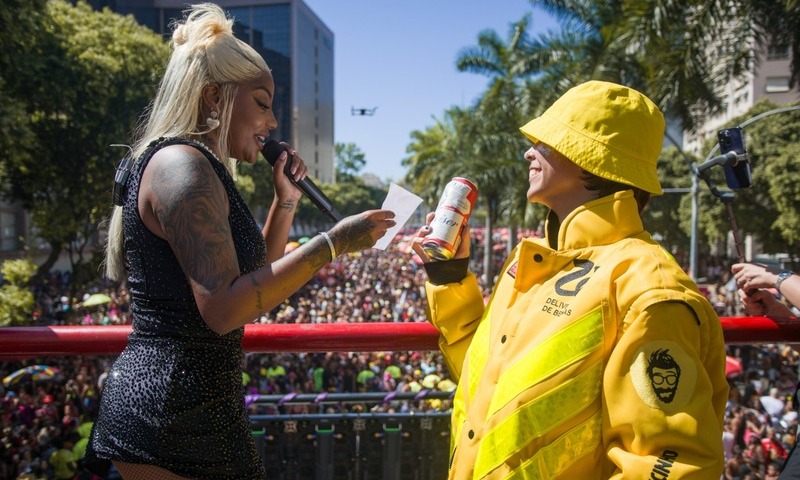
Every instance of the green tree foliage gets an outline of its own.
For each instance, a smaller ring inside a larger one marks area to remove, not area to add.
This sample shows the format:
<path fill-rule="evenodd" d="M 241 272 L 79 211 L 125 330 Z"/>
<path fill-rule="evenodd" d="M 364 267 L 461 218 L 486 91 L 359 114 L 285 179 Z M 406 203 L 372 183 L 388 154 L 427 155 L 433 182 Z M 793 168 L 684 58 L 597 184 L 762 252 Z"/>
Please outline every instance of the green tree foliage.
<path fill-rule="evenodd" d="M 106 10 L 99 13 L 81 1 L 75 6 L 63 0 L 52 0 L 47 3 L 36 27 L 18 33 L 23 37 L 12 40 L 27 45 L 27 57 L 8 60 L 15 70 L 5 78 L 14 77 L 14 83 L 6 81 L 4 92 L 18 110 L 23 111 L 30 133 L 23 145 L 2 155 L 3 193 L 6 199 L 21 202 L 31 213 L 38 234 L 52 246 L 52 255 L 41 269 L 48 270 L 63 248 L 68 252 L 77 283 L 94 278 L 99 255 L 87 260 L 82 253 L 110 209 L 110 190 L 116 164 L 125 152 L 108 146 L 113 143 L 127 143 L 138 117 L 154 93 L 161 69 L 168 55 L 168 47 L 157 34 L 137 24 L 131 16 L 123 17 Z M 12 136 L 13 132 L 3 130 L 0 137 Z"/>
<path fill-rule="evenodd" d="M 542 8 L 560 21 L 561 29 L 541 35 L 534 43 L 531 52 L 541 75 L 536 79 L 537 91 L 546 93 L 545 103 L 550 104 L 565 91 L 573 86 L 592 79 L 617 82 L 636 88 L 650 95 L 665 111 L 677 116 L 690 128 L 695 119 L 687 109 L 699 100 L 712 109 L 718 108 L 720 101 L 705 81 L 710 70 L 706 64 L 707 55 L 702 51 L 706 44 L 704 35 L 710 36 L 717 32 L 702 30 L 698 34 L 703 41 L 699 44 L 688 18 L 696 18 L 699 25 L 709 27 L 709 19 L 698 13 L 682 18 L 684 2 L 674 2 L 575 0 L 564 1 L 532 0 L 531 4 Z M 664 22 L 663 15 L 671 15 L 670 22 Z"/>
<path fill-rule="evenodd" d="M 636 51 L 623 36 L 629 34 L 623 26 L 622 1 L 607 2 L 598 0 L 541 1 L 531 0 L 531 4 L 544 10 L 559 21 L 561 28 L 539 35 L 529 46 L 529 69 L 537 74 L 529 100 L 531 104 L 550 105 L 563 93 L 571 87 L 591 79 L 621 82 L 633 86 L 642 83 L 643 72 L 631 53 Z"/>
<path fill-rule="evenodd" d="M 496 221 L 502 219 L 506 225 L 519 226 L 524 220 L 526 211 L 527 169 L 521 159 L 526 146 L 525 138 L 519 133 L 518 128 L 526 119 L 523 112 L 529 109 L 525 104 L 520 105 L 524 83 L 535 69 L 530 63 L 530 40 L 527 32 L 530 20 L 528 15 L 511 24 L 507 40 L 503 41 L 496 32 L 489 30 L 479 33 L 477 46 L 464 48 L 457 56 L 456 65 L 459 70 L 483 74 L 490 78 L 489 87 L 478 102 L 471 115 L 463 117 L 458 127 L 463 160 L 461 166 L 466 173 L 462 174 L 479 184 L 479 196 L 485 210 L 485 231 L 491 232 Z M 491 235 L 487 235 L 484 245 L 484 271 L 489 284 L 494 275 L 493 248 Z"/>
<path fill-rule="evenodd" d="M 800 182 L 800 109 L 766 116 L 756 120 L 744 127 L 748 146 L 752 156 L 754 183 L 752 192 L 759 202 L 768 207 L 767 213 L 775 213 L 767 218 L 758 230 L 750 228 L 749 232 L 755 235 L 774 252 L 800 252 Z M 748 119 L 775 110 L 778 106 L 768 101 L 758 102 L 748 113 Z M 764 217 L 764 210 L 757 210 L 752 212 L 755 216 Z M 800 104 L 793 105 L 796 109 Z"/>
<path fill-rule="evenodd" d="M 413 191 L 417 192 L 423 199 L 425 207 L 429 210 L 433 209 L 437 205 L 439 197 L 445 185 L 454 175 L 454 168 L 459 165 L 453 154 L 459 148 L 456 142 L 460 136 L 456 126 L 459 118 L 472 114 L 471 112 L 457 107 L 453 107 L 443 113 L 442 119 L 434 117 L 434 124 L 422 130 L 415 130 L 411 132 L 411 143 L 405 148 L 409 156 L 403 159 L 401 163 L 407 170 L 404 181 Z"/>
<path fill-rule="evenodd" d="M 36 271 L 36 265 L 26 259 L 4 261 L 0 270 L 5 282 L 0 288 L 0 327 L 28 324 L 35 305 L 34 297 L 30 288 L 30 282 Z"/>
<path fill-rule="evenodd" d="M 510 25 L 508 39 L 505 43 L 496 32 L 489 30 L 479 33 L 478 45 L 461 49 L 456 60 L 456 66 L 461 71 L 483 74 L 490 78 L 489 86 L 470 115 L 461 117 L 459 136 L 466 137 L 463 141 L 464 149 L 473 153 L 467 158 L 474 158 L 477 164 L 476 175 L 481 177 L 481 190 L 488 204 L 492 204 L 490 217 L 501 215 L 509 222 L 521 222 L 525 209 L 525 198 L 524 193 L 527 189 L 526 169 L 521 161 L 527 142 L 518 131 L 518 127 L 528 120 L 524 113 L 526 106 L 519 103 L 524 83 L 535 69 L 530 62 L 530 40 L 527 32 L 530 21 L 529 15 Z"/>
<path fill-rule="evenodd" d="M 366 164 L 366 160 L 365 155 L 355 143 L 340 143 L 336 142 L 334 146 L 334 154 L 336 177 L 336 182 L 354 182 Z"/>
<path fill-rule="evenodd" d="M 686 229 L 676 227 L 685 224 L 680 207 L 683 198 L 690 196 L 691 192 L 681 191 L 685 189 L 690 189 L 692 184 L 690 166 L 698 161 L 695 157 L 683 154 L 674 145 L 662 151 L 658 163 L 658 175 L 664 191 L 663 195 L 652 197 L 650 203 L 642 215 L 645 228 L 659 238 L 661 244 L 671 251 L 681 251 L 688 252 L 690 243 L 690 233 L 689 223 L 686 223 Z M 679 191 L 669 191 L 674 189 Z"/>
<path fill-rule="evenodd" d="M 0 96 L 3 100 L 0 104 L 0 156 L 6 156 L 6 152 L 11 152 L 30 161 L 32 154 L 29 147 L 35 143 L 35 137 L 30 126 L 30 119 L 26 111 L 24 98 L 17 98 L 12 92 L 25 83 L 16 73 L 34 68 L 37 62 L 35 55 L 38 48 L 35 35 L 30 35 L 41 25 L 46 0 L 10 0 L 3 2 L 0 6 L 0 41 Z M 7 167 L 4 163 L 0 163 L 0 179 L 4 178 L 3 172 Z"/>

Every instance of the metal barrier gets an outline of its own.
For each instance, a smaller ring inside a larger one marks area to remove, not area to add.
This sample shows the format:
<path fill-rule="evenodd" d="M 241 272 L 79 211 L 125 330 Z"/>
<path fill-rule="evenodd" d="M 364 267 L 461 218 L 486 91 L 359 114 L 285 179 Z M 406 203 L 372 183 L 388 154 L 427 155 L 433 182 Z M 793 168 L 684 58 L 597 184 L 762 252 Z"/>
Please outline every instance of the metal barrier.
<path fill-rule="evenodd" d="M 257 448 L 261 454 L 268 478 L 287 480 L 404 480 L 439 480 L 447 477 L 449 441 L 450 412 L 419 414 L 376 414 L 368 415 L 339 414 L 324 417 L 283 415 L 265 416 L 250 416 Z"/>
<path fill-rule="evenodd" d="M 450 413 L 446 411 L 372 412 L 368 408 L 357 412 L 353 406 L 402 404 L 451 399 L 454 393 L 430 390 L 415 392 L 334 393 L 286 395 L 260 395 L 247 399 L 251 408 L 255 405 L 275 411 L 270 414 L 255 413 L 250 415 L 255 440 L 269 478 L 292 479 L 341 480 L 438 480 L 447 476 L 450 429 Z M 277 412 L 284 408 L 303 405 L 323 407 L 323 411 L 338 410 L 334 413 L 314 413 L 298 414 Z"/>
<path fill-rule="evenodd" d="M 246 397 L 255 440 L 269 477 L 287 480 L 364 480 L 437 479 L 446 477 L 449 445 L 449 413 L 442 411 L 409 412 L 352 410 L 343 406 L 353 402 L 380 404 L 416 402 L 448 401 L 453 393 L 426 390 L 418 393 L 395 393 L 255 395 Z M 246 325 L 243 343 L 246 352 L 300 352 L 437 350 L 439 334 L 429 323 L 412 323 L 322 324 L 318 325 L 293 324 Z M 46 327 L 0 327 L 0 360 L 23 359 L 44 356 L 87 355 L 117 355 L 124 349 L 131 326 L 50 326 Z M 800 322 L 797 318 L 739 317 L 723 317 L 721 320 L 726 344 L 746 344 L 779 342 L 800 343 Z M 297 415 L 289 407 L 304 404 L 324 411 Z"/>
<path fill-rule="evenodd" d="M 245 352 L 300 352 L 438 350 L 438 332 L 427 322 L 405 323 L 319 324 L 246 324 L 243 345 Z M 27 358 L 38 356 L 89 355 L 118 355 L 124 348 L 131 330 L 130 325 L 120 326 L 74 326 L 12 327 L 0 328 L 0 360 Z M 800 321 L 795 317 L 721 317 L 726 344 L 746 344 L 779 342 L 800 343 Z"/>

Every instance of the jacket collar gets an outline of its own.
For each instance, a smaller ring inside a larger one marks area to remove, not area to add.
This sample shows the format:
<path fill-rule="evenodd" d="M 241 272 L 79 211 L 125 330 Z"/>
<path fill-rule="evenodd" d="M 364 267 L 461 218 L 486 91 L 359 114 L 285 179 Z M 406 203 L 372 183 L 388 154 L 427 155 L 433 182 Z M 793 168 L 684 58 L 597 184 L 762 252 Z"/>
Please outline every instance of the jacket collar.
<path fill-rule="evenodd" d="M 569 250 L 602 245 L 608 245 L 625 238 L 637 235 L 643 232 L 643 226 L 636 201 L 631 190 L 626 190 L 585 203 L 574 210 L 559 224 L 558 219 L 552 211 L 548 215 L 545 227 L 547 245 L 557 251 Z"/>
<path fill-rule="evenodd" d="M 575 267 L 574 261 L 581 255 L 588 255 L 582 248 L 609 245 L 626 238 L 637 236 L 643 233 L 643 227 L 632 191 L 628 190 L 588 202 L 572 211 L 561 224 L 551 211 L 546 224 L 546 239 L 527 238 L 522 241 L 515 252 L 514 261 L 506 268 L 506 273 L 514 278 L 514 290 L 523 292 L 553 276 L 556 272 L 562 272 Z M 508 302 L 514 302 L 511 297 Z"/>

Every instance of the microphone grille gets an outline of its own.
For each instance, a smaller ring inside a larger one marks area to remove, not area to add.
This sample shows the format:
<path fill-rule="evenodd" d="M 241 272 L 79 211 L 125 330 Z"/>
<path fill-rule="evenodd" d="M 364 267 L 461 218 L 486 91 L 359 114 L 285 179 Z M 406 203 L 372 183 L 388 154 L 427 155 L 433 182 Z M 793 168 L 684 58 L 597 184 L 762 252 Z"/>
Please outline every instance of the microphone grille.
<path fill-rule="evenodd" d="M 270 164 L 270 165 L 274 165 L 280 155 L 284 150 L 283 146 L 280 145 L 280 143 L 273 139 L 269 139 L 262 148 L 261 153 Z"/>

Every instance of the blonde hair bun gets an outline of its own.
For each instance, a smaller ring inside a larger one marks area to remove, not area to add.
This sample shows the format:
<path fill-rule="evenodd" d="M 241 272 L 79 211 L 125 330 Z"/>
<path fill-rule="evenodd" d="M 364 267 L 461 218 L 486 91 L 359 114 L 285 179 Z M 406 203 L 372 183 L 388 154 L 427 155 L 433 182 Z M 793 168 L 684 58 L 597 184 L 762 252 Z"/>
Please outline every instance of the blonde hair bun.
<path fill-rule="evenodd" d="M 212 3 L 201 3 L 193 6 L 188 16 L 182 21 L 178 21 L 173 24 L 172 40 L 175 47 L 179 47 L 183 45 L 208 45 L 217 35 L 225 34 L 233 36 L 233 20 L 227 17 L 221 7 Z"/>

